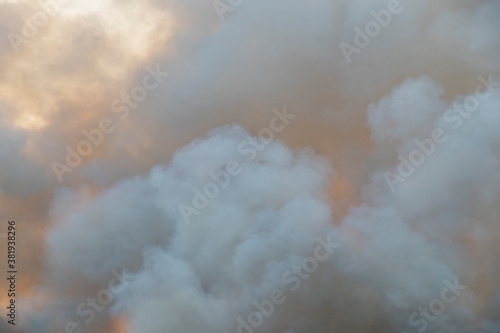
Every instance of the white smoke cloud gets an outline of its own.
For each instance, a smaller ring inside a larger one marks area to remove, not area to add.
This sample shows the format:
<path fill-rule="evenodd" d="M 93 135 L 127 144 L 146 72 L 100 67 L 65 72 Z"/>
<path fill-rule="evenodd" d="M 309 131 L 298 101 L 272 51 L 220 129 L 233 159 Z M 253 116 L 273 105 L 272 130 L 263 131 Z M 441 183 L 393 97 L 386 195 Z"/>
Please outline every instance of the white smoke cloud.
<path fill-rule="evenodd" d="M 403 8 L 348 64 L 339 44 L 355 40 L 356 29 L 375 19 L 372 13 L 388 9 L 387 0 L 243 1 L 220 20 L 211 0 L 157 0 L 107 3 L 116 13 L 101 12 L 96 2 L 72 4 L 15 55 L 6 41 L 0 41 L 0 100 L 0 203 L 4 208 L 1 218 L 23 217 L 20 234 L 34 241 L 19 258 L 28 274 L 20 289 L 21 328 L 28 332 L 62 332 L 66 323 L 76 321 L 81 329 L 91 333 L 236 332 L 243 321 L 278 288 L 285 298 L 254 332 L 424 332 L 493 333 L 500 331 L 499 288 L 500 153 L 499 26 L 500 2 L 493 0 L 400 1 Z M 81 130 L 96 128 L 103 117 L 109 117 L 113 101 L 142 81 L 144 69 L 155 64 L 170 73 L 169 82 L 154 90 L 61 185 L 51 170 L 52 161 L 65 161 L 64 147 L 82 141 Z M 237 148 L 269 123 L 270 109 L 285 104 L 298 118 L 254 159 Z M 210 172 L 220 173 L 231 160 L 241 161 L 241 171 L 187 224 L 179 205 L 191 204 L 197 189 L 211 181 Z M 105 288 L 115 272 L 124 270 L 134 277 L 89 324 L 78 312 L 78 305 Z M 283 277 L 313 255 L 319 240 L 330 237 L 341 245 L 307 277 L 299 278 L 300 288 L 292 288 L 297 280 Z M 40 9 L 36 4 L 1 2 L 0 31 L 22 31 L 22 18 Z M 431 309 L 451 287 L 447 283 L 466 286 L 437 316 Z M 386 181 L 388 171 L 401 178 L 394 188 Z M 464 108 L 479 92 L 482 96 L 471 112 Z M 430 142 L 437 128 L 442 130 L 443 142 Z M 404 168 L 414 168 L 402 178 L 400 156 L 408 161 Z M 489 74 L 493 84 L 476 88 Z M 1 332 L 13 330 L 0 321 Z M 425 151 L 416 141 L 429 143 Z M 430 320 L 422 311 L 430 307 Z M 128 329 L 116 326 L 126 321 Z"/>

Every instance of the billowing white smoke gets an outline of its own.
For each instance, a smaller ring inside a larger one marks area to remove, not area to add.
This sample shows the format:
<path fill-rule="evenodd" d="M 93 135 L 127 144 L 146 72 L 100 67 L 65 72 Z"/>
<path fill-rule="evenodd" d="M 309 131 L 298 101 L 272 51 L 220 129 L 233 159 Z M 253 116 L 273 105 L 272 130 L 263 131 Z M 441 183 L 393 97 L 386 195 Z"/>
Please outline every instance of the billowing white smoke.
<path fill-rule="evenodd" d="M 312 255 L 318 239 L 335 233 L 325 190 L 328 186 L 331 167 L 327 159 L 316 156 L 309 149 L 293 152 L 277 140 L 266 145 L 259 144 L 260 151 L 249 144 L 253 137 L 239 126 L 231 125 L 211 131 L 204 140 L 197 140 L 175 153 L 170 164 L 154 168 L 150 175 L 119 183 L 78 209 L 61 198 L 62 207 L 57 206 L 53 210 L 66 222 L 53 228 L 48 238 L 50 247 L 49 257 L 50 271 L 58 273 L 51 280 L 64 277 L 56 283 L 64 284 L 70 274 L 91 279 L 103 279 L 110 271 L 132 267 L 141 251 L 144 258 L 144 265 L 119 297 L 115 314 L 128 313 L 134 332 L 163 332 L 167 331 L 214 332 L 229 331 L 236 322 L 237 316 L 246 317 L 245 312 L 252 312 L 253 302 L 268 299 L 272 289 L 279 288 L 286 290 L 282 275 L 305 258 Z M 309 287 L 303 287 L 293 301 L 276 310 L 291 320 L 285 309 L 304 302 L 314 304 L 317 295 L 308 292 Z M 189 206 L 194 210 L 200 197 L 210 202 L 195 215 L 185 215 L 179 207 Z M 319 274 L 306 283 L 314 288 L 328 290 L 329 284 L 320 285 L 321 278 Z M 286 327 L 280 316 L 275 316 L 262 327 Z M 239 161 L 233 176 L 225 170 L 229 161 Z M 216 192 L 204 189 L 207 184 L 219 184 Z M 214 198 L 204 197 L 205 192 Z M 61 193 L 66 199 L 69 193 Z"/>
<path fill-rule="evenodd" d="M 49 237 L 51 269 L 59 275 L 71 268 L 76 275 L 92 279 L 104 279 L 111 270 L 135 266 L 137 253 L 143 252 L 143 263 L 118 295 L 113 314 L 128 318 L 131 332 L 247 332 L 242 322 L 258 332 L 280 332 L 286 330 L 321 332 L 357 329 L 361 332 L 375 332 L 424 329 L 430 332 L 495 332 L 493 320 L 498 320 L 493 296 L 483 311 L 489 318 L 474 313 L 474 259 L 463 239 L 468 232 L 471 241 L 483 248 L 494 247 L 499 227 L 495 224 L 500 185 L 497 172 L 498 166 L 489 158 L 475 158 L 475 150 L 465 153 L 456 146 L 468 138 L 483 150 L 481 156 L 499 143 L 500 118 L 495 114 L 500 106 L 500 94 L 491 95 L 463 125 L 467 130 L 459 132 L 440 118 L 448 104 L 440 99 L 440 87 L 429 78 L 407 81 L 369 110 L 373 136 L 384 143 L 381 150 L 393 141 L 403 156 L 413 144 L 411 132 L 424 135 L 439 127 L 448 132 L 449 140 L 437 146 L 425 165 L 392 193 L 382 174 L 374 171 L 372 183 L 365 187 L 364 202 L 335 227 L 326 193 L 332 170 L 328 160 L 316 156 L 309 150 L 293 152 L 279 142 L 270 143 L 254 160 L 253 154 L 241 155 L 237 148 L 249 141 L 249 134 L 237 126 L 228 126 L 211 131 L 205 139 L 195 141 L 178 151 L 168 165 L 155 167 L 149 175 L 117 184 L 79 209 L 71 205 L 56 210 L 64 217 L 65 223 L 53 229 Z M 220 181 L 219 193 L 187 221 L 179 205 L 194 207 L 193 200 L 210 183 L 215 184 Z M 276 288 L 283 291 L 285 299 L 263 323 L 250 317 Z M 313 257 L 319 239 L 336 242 L 333 253 L 325 262 L 299 269 L 306 258 Z M 446 314 L 429 320 L 418 309 L 431 307 L 443 297 L 455 299 L 446 303 Z M 224 171 L 229 161 L 241 161 L 240 174 L 233 176 Z M 487 195 L 462 189 L 468 182 L 480 187 Z M 407 109 L 408 118 L 398 117 L 397 109 Z M 490 271 L 492 281 L 498 281 L 500 271 Z M 457 161 L 461 166 L 461 172 L 452 172 Z M 449 191 L 461 191 L 460 196 L 452 198 Z M 408 131 L 390 132 L 404 127 Z"/>
<path fill-rule="evenodd" d="M 129 333 L 252 333 L 409 332 L 500 333 L 500 206 L 500 2 L 498 0 L 401 1 L 402 10 L 363 47 L 357 44 L 360 30 L 390 5 L 386 0 L 248 0 L 232 6 L 221 23 L 211 0 L 140 0 L 110 3 L 116 14 L 64 12 L 17 54 L 1 49 L 0 150 L 0 218 L 19 218 L 25 243 L 20 256 L 24 278 L 19 300 L 22 333 L 77 332 L 72 322 L 87 333 L 125 333 L 117 325 L 126 320 Z M 65 161 L 65 145 L 73 147 L 83 138 L 80 131 L 93 129 L 107 116 L 116 121 L 116 130 L 60 183 L 51 168 L 52 161 Z M 171 75 L 120 123 L 111 108 L 114 100 L 142 81 L 146 67 L 158 65 Z M 272 108 L 285 105 L 297 118 L 260 151 L 257 133 L 269 124 Z M 22 22 L 0 14 L 0 30 L 21 29 Z M 0 3 L 10 14 L 38 4 Z M 124 38 L 135 28 L 123 22 L 137 22 L 151 16 L 134 38 Z M 359 49 L 348 56 L 339 46 L 344 42 Z M 12 329 L 0 321 L 1 332 Z"/>

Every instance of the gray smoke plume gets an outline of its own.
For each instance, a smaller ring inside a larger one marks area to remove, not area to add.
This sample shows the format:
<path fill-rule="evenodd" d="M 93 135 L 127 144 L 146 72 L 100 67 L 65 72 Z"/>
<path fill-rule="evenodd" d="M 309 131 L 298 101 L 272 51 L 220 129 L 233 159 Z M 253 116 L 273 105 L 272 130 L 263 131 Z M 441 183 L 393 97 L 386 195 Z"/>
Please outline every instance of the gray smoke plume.
<path fill-rule="evenodd" d="M 0 43 L 0 219 L 18 221 L 18 325 L 12 327 L 2 315 L 1 332 L 232 333 L 429 332 L 500 333 L 500 207 L 500 2 L 495 0 L 389 1 L 375 0 L 280 0 L 226 1 L 222 0 L 88 1 L 65 2 L 1 1 L 0 30 L 5 37 Z M 155 80 L 159 83 L 139 102 L 126 100 Z M 49 18 L 43 26 L 30 27 L 30 20 L 43 11 Z M 90 154 L 80 154 L 85 139 L 91 146 Z M 23 38 L 13 44 L 12 32 Z M 7 281 L 1 281 L 0 290 L 8 290 Z M 8 255 L 3 244 L 0 257 Z M 9 302 L 2 292 L 2 304 Z"/>

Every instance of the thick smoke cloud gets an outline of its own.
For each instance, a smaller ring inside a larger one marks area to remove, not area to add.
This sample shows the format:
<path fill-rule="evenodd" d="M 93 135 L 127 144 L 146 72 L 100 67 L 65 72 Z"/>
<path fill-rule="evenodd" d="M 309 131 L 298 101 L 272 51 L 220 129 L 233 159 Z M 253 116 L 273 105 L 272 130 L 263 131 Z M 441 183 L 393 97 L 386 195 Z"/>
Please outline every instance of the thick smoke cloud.
<path fill-rule="evenodd" d="M 73 321 L 85 332 L 142 333 L 171 332 L 237 332 L 244 320 L 248 332 L 249 316 L 279 288 L 285 301 L 274 305 L 272 313 L 252 329 L 256 332 L 427 332 L 492 333 L 500 331 L 499 201 L 500 197 L 500 39 L 499 0 L 400 1 L 400 11 L 347 60 L 341 42 L 356 46 L 360 31 L 391 5 L 383 0 L 243 1 L 224 13 L 222 22 L 212 0 L 75 1 L 59 6 L 56 15 L 27 42 L 12 48 L 7 32 L 22 33 L 26 20 L 42 9 L 37 2 L 0 1 L 0 72 L 0 218 L 18 220 L 20 237 L 19 270 L 26 273 L 19 285 L 19 329 L 0 321 L 1 332 L 61 332 Z M 66 163 L 66 146 L 74 147 L 106 117 L 117 127 L 60 182 L 52 169 L 52 162 Z M 170 75 L 122 120 L 112 104 L 141 84 L 149 69 L 158 67 Z M 241 145 L 258 137 L 274 115 L 272 109 L 284 107 L 297 117 L 262 150 L 241 152 Z M 337 245 L 327 258 L 304 276 L 296 272 L 306 258 L 315 258 L 315 248 L 329 240 Z M 100 312 L 88 305 L 88 298 L 102 299 L 108 291 L 112 298 Z M 218 194 L 204 201 L 199 194 L 210 181 L 219 185 Z M 240 173 L 215 180 L 213 175 L 224 175 L 229 161 L 239 161 Z"/>

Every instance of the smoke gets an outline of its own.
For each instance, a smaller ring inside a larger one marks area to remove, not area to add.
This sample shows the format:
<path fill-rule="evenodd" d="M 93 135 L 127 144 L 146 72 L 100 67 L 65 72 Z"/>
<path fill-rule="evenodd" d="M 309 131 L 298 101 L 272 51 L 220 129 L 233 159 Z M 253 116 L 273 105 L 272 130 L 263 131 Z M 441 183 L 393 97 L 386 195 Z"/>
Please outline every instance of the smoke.
<path fill-rule="evenodd" d="M 500 324 L 499 208 L 500 192 L 500 52 L 499 27 L 500 1 L 468 1 L 296 0 L 250 1 L 174 0 L 97 2 L 75 0 L 69 2 L 1 1 L 0 30 L 5 38 L 0 43 L 0 219 L 17 221 L 19 245 L 18 320 L 16 327 L 0 321 L 1 332 L 82 332 L 145 333 L 168 332 L 248 333 L 259 332 L 457 332 L 462 333 L 499 332 Z M 170 74 L 139 103 L 130 102 L 153 67 Z M 107 119 L 115 126 L 88 154 L 81 154 L 77 147 Z M 68 146 L 81 156 L 81 164 L 68 166 Z M 60 181 L 53 169 L 54 161 L 69 168 Z M 47 24 L 28 26 L 41 11 L 47 14 Z M 293 115 L 289 123 L 277 116 L 278 109 Z M 13 46 L 10 31 L 25 39 Z"/>

